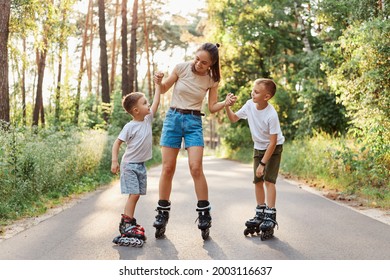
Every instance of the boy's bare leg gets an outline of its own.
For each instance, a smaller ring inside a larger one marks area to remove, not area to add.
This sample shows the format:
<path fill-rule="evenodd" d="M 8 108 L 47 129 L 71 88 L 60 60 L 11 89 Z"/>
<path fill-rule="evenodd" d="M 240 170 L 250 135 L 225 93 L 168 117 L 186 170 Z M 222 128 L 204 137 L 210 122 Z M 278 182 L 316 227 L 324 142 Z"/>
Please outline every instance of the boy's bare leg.
<path fill-rule="evenodd" d="M 257 205 L 260 205 L 265 204 L 265 195 L 264 186 L 264 182 L 259 182 L 255 184 L 255 193 Z"/>
<path fill-rule="evenodd" d="M 134 216 L 136 205 L 140 197 L 140 195 L 130 194 L 126 202 L 124 210 L 124 214 L 131 218 L 134 218 Z"/>
<path fill-rule="evenodd" d="M 266 190 L 267 206 L 270 208 L 275 208 L 276 204 L 276 188 L 275 184 L 267 181 L 265 181 Z"/>

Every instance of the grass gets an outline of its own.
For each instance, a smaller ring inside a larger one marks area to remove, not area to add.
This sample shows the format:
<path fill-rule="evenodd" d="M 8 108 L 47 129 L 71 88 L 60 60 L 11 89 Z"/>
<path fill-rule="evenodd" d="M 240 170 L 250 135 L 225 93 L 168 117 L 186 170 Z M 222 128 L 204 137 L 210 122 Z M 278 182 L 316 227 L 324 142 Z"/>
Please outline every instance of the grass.
<path fill-rule="evenodd" d="M 339 138 L 335 138 L 324 135 L 317 135 L 316 137 L 305 139 L 292 141 L 284 143 L 280 173 L 283 175 L 298 180 L 300 180 L 320 190 L 324 190 L 332 192 L 342 198 L 347 197 L 359 200 L 360 205 L 368 207 L 377 207 L 385 209 L 390 209 L 390 196 L 389 171 L 386 164 L 377 163 L 368 152 L 362 152 L 363 149 L 351 140 Z M 230 151 L 222 146 L 217 149 L 217 153 L 219 157 L 227 158 L 246 163 L 252 162 L 253 149 L 246 147 L 237 149 L 236 151 Z"/>
<path fill-rule="evenodd" d="M 77 195 L 92 191 L 119 178 L 110 172 L 111 162 L 111 147 L 116 138 L 104 131 L 94 130 L 84 130 L 72 129 L 68 131 L 56 131 L 44 130 L 36 132 L 26 129 L 12 128 L 7 131 L 1 131 L 0 136 L 0 229 L 18 219 L 36 216 L 44 213 L 55 205 L 59 205 Z M 153 150 L 153 158 L 146 163 L 147 168 L 161 162 L 161 152 L 157 145 Z M 121 148 L 122 155 L 125 147 Z"/>

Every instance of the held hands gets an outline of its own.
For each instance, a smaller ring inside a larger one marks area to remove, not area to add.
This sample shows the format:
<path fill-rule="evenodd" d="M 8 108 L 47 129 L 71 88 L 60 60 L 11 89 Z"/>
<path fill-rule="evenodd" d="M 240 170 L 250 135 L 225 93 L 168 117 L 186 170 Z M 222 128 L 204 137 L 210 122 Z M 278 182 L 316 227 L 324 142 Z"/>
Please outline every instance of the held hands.
<path fill-rule="evenodd" d="M 230 106 L 234 105 L 234 104 L 237 100 L 237 99 L 236 95 L 235 97 L 233 93 L 228 93 L 230 94 L 227 94 L 225 101 L 225 106 Z"/>
<path fill-rule="evenodd" d="M 161 85 L 162 79 L 164 76 L 165 75 L 161 72 L 156 72 L 154 75 L 154 83 L 158 84 L 156 85 Z"/>

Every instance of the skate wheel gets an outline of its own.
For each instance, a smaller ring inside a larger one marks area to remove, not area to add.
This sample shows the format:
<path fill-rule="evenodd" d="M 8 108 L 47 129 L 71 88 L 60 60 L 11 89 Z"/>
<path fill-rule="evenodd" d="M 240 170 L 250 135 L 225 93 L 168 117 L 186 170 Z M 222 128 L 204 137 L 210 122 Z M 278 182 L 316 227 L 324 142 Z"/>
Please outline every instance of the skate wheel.
<path fill-rule="evenodd" d="M 250 234 L 252 232 L 248 229 L 245 229 L 244 232 L 245 237 L 246 236 Z"/>
<path fill-rule="evenodd" d="M 165 231 L 165 228 L 158 228 L 160 229 L 156 229 L 155 236 L 155 238 L 160 238 L 164 235 Z"/>
<path fill-rule="evenodd" d="M 208 229 L 204 229 L 206 230 L 202 230 L 202 236 L 203 240 L 204 240 L 208 239 L 210 230 Z"/>
<path fill-rule="evenodd" d="M 116 244 L 118 244 L 121 237 L 121 235 L 118 235 L 120 236 L 115 237 L 112 242 Z"/>

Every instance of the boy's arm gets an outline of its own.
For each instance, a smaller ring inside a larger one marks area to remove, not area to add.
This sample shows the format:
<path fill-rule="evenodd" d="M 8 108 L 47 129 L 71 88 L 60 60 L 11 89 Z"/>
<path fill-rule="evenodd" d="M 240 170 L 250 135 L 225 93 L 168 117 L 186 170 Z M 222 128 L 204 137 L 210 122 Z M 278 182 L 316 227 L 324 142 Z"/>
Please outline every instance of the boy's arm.
<path fill-rule="evenodd" d="M 160 85 L 156 83 L 155 86 L 155 92 L 153 102 L 151 106 L 151 111 L 153 112 L 153 116 L 155 116 L 156 113 L 160 102 L 161 89 L 161 85 Z"/>
<path fill-rule="evenodd" d="M 225 109 L 227 113 L 227 115 L 230 121 L 233 123 L 237 122 L 240 118 L 231 110 L 230 106 L 226 106 Z"/>
<path fill-rule="evenodd" d="M 229 120 L 233 123 L 237 122 L 240 118 L 231 110 L 230 106 L 235 105 L 233 104 L 237 101 L 237 97 L 235 96 L 231 93 L 230 93 L 226 96 L 225 103 L 225 107 Z"/>
<path fill-rule="evenodd" d="M 163 94 L 169 90 L 172 86 L 178 79 L 178 77 L 176 73 L 176 66 L 174 70 L 168 77 L 168 78 L 163 81 L 165 82 L 162 82 L 162 80 L 164 76 L 164 74 L 160 72 L 157 72 L 154 76 L 154 80 L 155 84 L 157 84 L 161 86 L 161 92 L 159 93 Z"/>
<path fill-rule="evenodd" d="M 274 134 L 270 135 L 270 143 L 268 146 L 259 166 L 257 167 L 256 174 L 257 177 L 261 177 L 264 173 L 265 164 L 268 162 L 272 155 L 275 149 L 277 142 L 277 134 Z M 263 162 L 263 166 L 262 164 Z"/>
<path fill-rule="evenodd" d="M 112 150 L 112 156 L 111 171 L 112 173 L 117 174 L 120 170 L 118 159 L 119 151 L 120 147 L 123 142 L 122 140 L 116 139 L 113 145 Z"/>

